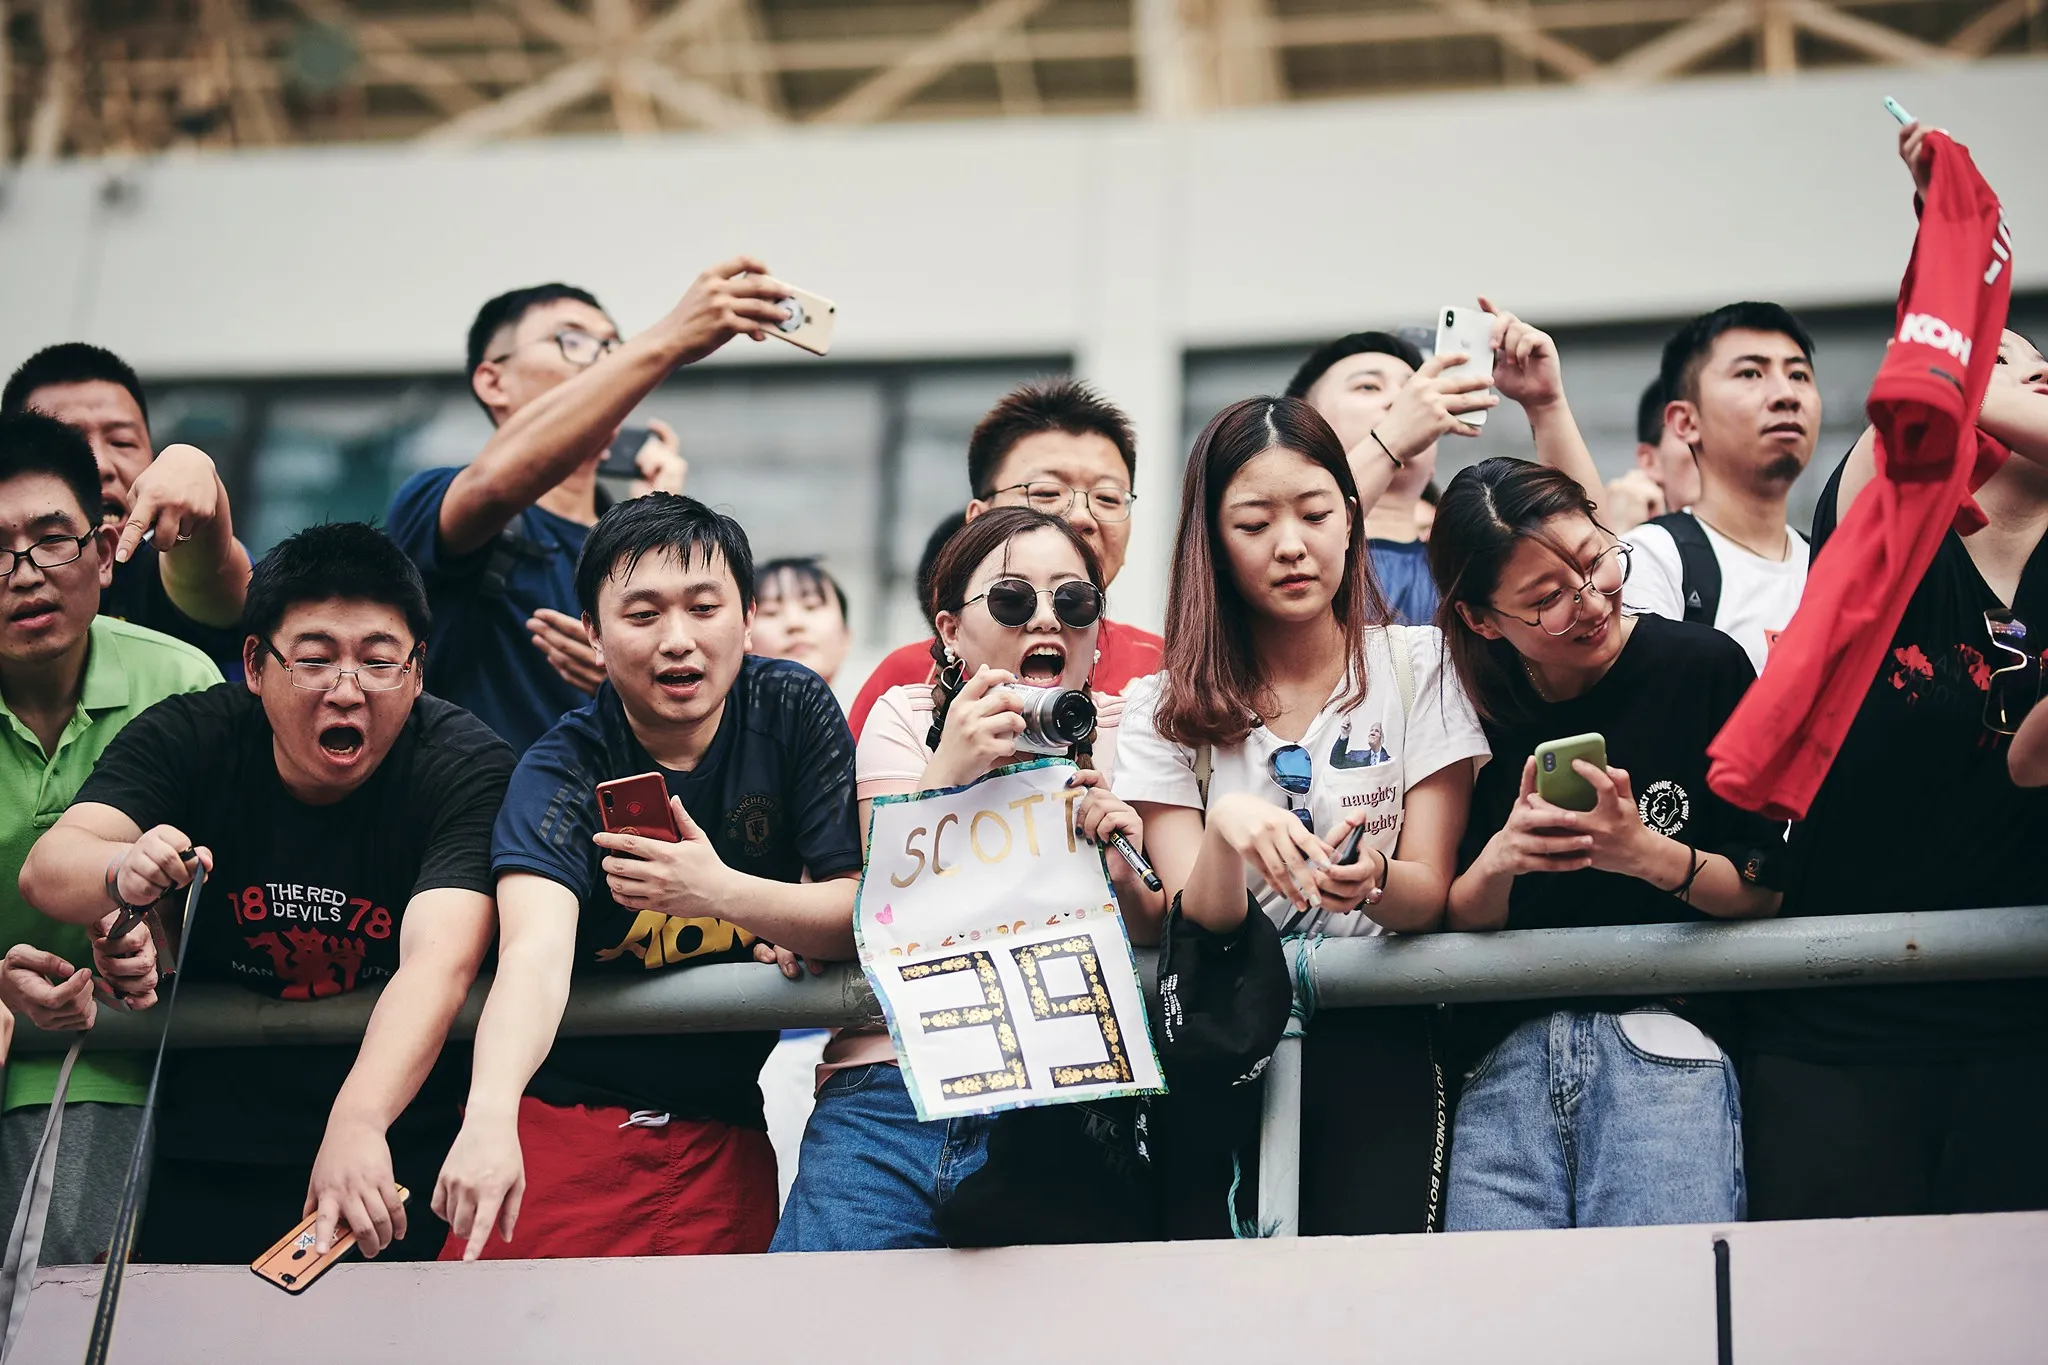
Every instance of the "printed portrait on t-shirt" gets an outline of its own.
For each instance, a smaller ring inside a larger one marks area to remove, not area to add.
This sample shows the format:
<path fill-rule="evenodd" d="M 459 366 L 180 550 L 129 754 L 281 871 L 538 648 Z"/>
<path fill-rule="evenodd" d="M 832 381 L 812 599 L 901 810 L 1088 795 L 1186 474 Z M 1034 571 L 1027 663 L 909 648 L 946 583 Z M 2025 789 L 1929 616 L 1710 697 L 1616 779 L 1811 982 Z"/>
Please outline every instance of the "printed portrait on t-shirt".
<path fill-rule="evenodd" d="M 1378 721 L 1373 722 L 1364 734 L 1362 746 L 1354 747 L 1351 737 L 1352 729 L 1351 723 L 1348 719 L 1340 728 L 1329 754 L 1329 761 L 1334 768 L 1347 769 L 1376 766 L 1390 763 L 1393 759 L 1384 744 L 1384 729 Z"/>

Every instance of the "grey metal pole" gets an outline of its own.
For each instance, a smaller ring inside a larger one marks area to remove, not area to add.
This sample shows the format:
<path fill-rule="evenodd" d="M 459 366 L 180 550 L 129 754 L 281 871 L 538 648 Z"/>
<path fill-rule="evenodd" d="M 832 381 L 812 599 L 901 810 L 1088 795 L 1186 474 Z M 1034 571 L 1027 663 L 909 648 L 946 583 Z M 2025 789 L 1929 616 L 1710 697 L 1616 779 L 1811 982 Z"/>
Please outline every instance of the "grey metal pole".
<path fill-rule="evenodd" d="M 1749 991 L 1841 985 L 2048 977 L 2048 907 L 2010 908 L 1755 921 L 1322 940 L 1307 966 L 1321 1008 L 1606 995 L 1654 995 L 1696 991 Z"/>
<path fill-rule="evenodd" d="M 2013 908 L 1724 923 L 1322 940 L 1307 967 L 1321 1008 L 1596 995 L 1650 995 L 1702 990 L 1741 991 L 1853 984 L 2048 977 L 2048 907 Z M 653 974 L 647 981 L 578 983 L 560 1029 L 564 1036 L 637 1035 L 856 1024 L 879 1017 L 871 993 L 857 967 L 842 965 L 792 983 L 762 964 L 729 964 Z M 231 1046 L 359 1041 L 377 996 L 367 990 L 319 1002 L 277 1002 L 234 987 L 190 983 L 182 991 L 173 1046 Z M 90 1046 L 130 1048 L 155 1045 L 161 1018 L 102 1007 Z M 23 1020 L 13 1046 L 45 1052 L 67 1047 L 72 1035 L 40 1033 Z M 489 982 L 479 980 L 450 1035 L 471 1038 Z M 1154 962 L 1148 953 L 1140 963 L 1149 986 Z"/>
<path fill-rule="evenodd" d="M 644 981 L 579 984 L 570 995 L 559 1032 L 563 1036 L 619 1036 L 859 1025 L 882 1018 L 872 992 L 857 965 L 835 965 L 821 975 L 786 981 L 775 968 L 758 964 L 721 964 L 654 974 Z M 191 982 L 181 985 L 171 1044 L 175 1047 L 225 1047 L 360 1041 L 379 994 L 367 989 L 324 1000 L 280 1002 L 231 986 Z M 126 1013 L 101 1004 L 88 1047 L 130 1049 L 157 1046 L 161 1028 L 161 1012 Z M 449 1034 L 451 1039 L 471 1039 L 492 979 L 483 975 L 473 987 Z M 19 1050 L 45 1051 L 65 1048 L 75 1035 L 37 1031 L 22 1021 L 14 1043 Z"/>
<path fill-rule="evenodd" d="M 1265 1073 L 1260 1146 L 1258 1221 L 1260 1236 L 1295 1237 L 1299 1235 L 1301 1110 L 1302 1106 L 1302 1038 L 1294 1035 L 1281 1040 Z"/>

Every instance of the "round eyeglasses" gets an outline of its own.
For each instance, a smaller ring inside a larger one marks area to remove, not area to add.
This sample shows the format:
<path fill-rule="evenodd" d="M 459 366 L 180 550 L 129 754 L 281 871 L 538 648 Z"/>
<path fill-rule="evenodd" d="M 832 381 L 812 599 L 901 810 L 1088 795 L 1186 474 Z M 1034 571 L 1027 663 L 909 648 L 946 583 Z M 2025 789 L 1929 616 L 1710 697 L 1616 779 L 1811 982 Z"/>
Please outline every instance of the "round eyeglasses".
<path fill-rule="evenodd" d="M 333 663 L 309 661 L 290 662 L 267 640 L 263 645 L 286 671 L 293 687 L 303 690 L 327 692 L 338 687 L 343 676 L 353 676 L 363 692 L 377 692 L 395 690 L 402 686 L 420 652 L 418 645 L 404 662 L 371 662 L 347 670 Z"/>
<path fill-rule="evenodd" d="M 1097 521 L 1120 522 L 1129 519 L 1136 494 L 1112 485 L 1083 490 L 1053 481 L 1032 481 L 1007 486 L 994 490 L 990 498 L 1021 491 L 1026 505 L 1036 510 L 1064 518 L 1070 514 L 1077 501 L 1085 499 L 1091 514 Z"/>
<path fill-rule="evenodd" d="M 1020 578 L 1002 578 L 992 582 L 985 591 L 963 603 L 963 607 L 985 600 L 990 616 L 999 624 L 1015 630 L 1026 626 L 1036 614 L 1040 596 L 1050 595 L 1055 616 L 1063 625 L 1073 629 L 1084 629 L 1096 623 L 1102 613 L 1103 595 L 1093 584 L 1080 580 L 1068 581 L 1053 589 L 1041 589 Z"/>
<path fill-rule="evenodd" d="M 1525 625 L 1537 627 L 1555 638 L 1570 634 L 1579 621 L 1585 596 L 1589 591 L 1612 599 L 1621 593 L 1630 573 L 1633 547 L 1625 542 L 1619 542 L 1594 557 L 1586 567 L 1585 580 L 1579 588 L 1568 593 L 1560 589 L 1547 596 L 1538 606 L 1535 619 L 1523 618 L 1494 606 L 1494 612 Z"/>
<path fill-rule="evenodd" d="M 623 343 L 619 337 L 599 337 L 577 328 L 563 328 L 547 336 L 531 339 L 498 356 L 489 358 L 491 363 L 501 363 L 523 346 L 551 342 L 557 346 L 564 360 L 579 367 L 587 368 L 602 357 L 618 349 Z"/>

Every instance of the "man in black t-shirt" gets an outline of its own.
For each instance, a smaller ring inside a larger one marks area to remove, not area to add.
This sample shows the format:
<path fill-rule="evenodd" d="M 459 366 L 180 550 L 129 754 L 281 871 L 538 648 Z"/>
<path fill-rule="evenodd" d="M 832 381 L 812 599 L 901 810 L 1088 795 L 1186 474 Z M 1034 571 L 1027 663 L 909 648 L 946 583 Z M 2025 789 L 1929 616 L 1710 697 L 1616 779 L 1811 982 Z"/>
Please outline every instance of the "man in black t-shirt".
<path fill-rule="evenodd" d="M 2008 331 L 1979 424 L 2019 452 L 1974 495 L 1991 524 L 1967 540 L 1949 531 L 1912 595 L 1874 680 L 1805 820 L 1792 826 L 1786 916 L 1910 912 L 2048 904 L 2048 791 L 2018 789 L 2007 772 L 2008 727 L 1987 707 L 1993 672 L 2013 659 L 1992 636 L 1985 613 L 2006 611 L 2024 626 L 2037 671 L 2048 622 L 2048 363 L 2022 338 Z M 1743 1073 L 1745 1132 L 1753 1213 L 1760 1218 L 1902 1215 L 2045 1208 L 2048 1199 L 2048 980 L 1847 987 L 1775 993 L 1753 999 Z M 1820 554 L 1849 503 L 1877 474 L 1868 433 L 1831 477 L 1816 512 L 1814 548 Z M 2009 697 L 2023 703 L 2039 685 L 2032 670 Z"/>
<path fill-rule="evenodd" d="M 488 836 L 514 762 L 509 748 L 463 710 L 420 693 L 419 662 L 428 619 L 423 584 L 400 549 L 367 524 L 319 525 L 283 541 L 255 570 L 247 602 L 246 681 L 161 701 L 122 730 L 59 822 L 39 840 L 21 874 L 24 896 L 52 918 L 86 923 L 118 904 L 146 905 L 190 881 L 188 852 L 210 870 L 182 960 L 194 980 L 234 984 L 283 1001 L 329 998 L 373 983 L 384 986 L 361 1046 L 173 1049 L 166 1062 L 154 1161 L 137 1259 L 182 1262 L 247 1262 L 316 1208 L 322 1249 L 344 1220 L 371 1256 L 414 1230 L 401 1258 L 432 1257 L 441 1234 L 419 1199 L 407 1216 L 397 1186 L 424 1192 L 455 1129 L 452 1087 L 435 1094 L 428 1076 L 492 937 Z"/>
<path fill-rule="evenodd" d="M 593 528 L 577 567 L 576 594 L 609 678 L 590 705 L 565 717 L 522 757 L 492 840 L 502 931 L 498 971 L 480 1024 L 464 1125 L 433 1196 L 452 1231 L 446 1255 L 516 1258 L 766 1251 L 775 1226 L 777 1185 L 756 1076 L 777 1038 L 772 1032 L 619 1039 L 555 1039 L 573 976 L 645 980 L 650 971 L 715 962 L 804 958 L 851 959 L 853 902 L 863 853 L 854 805 L 852 736 L 827 685 L 803 665 L 744 655 L 754 602 L 752 554 L 740 526 L 687 497 L 659 492 L 611 507 Z M 651 773 L 665 780 L 679 843 L 604 833 L 594 788 L 601 782 Z"/>
<path fill-rule="evenodd" d="M 134 370 L 114 353 L 75 341 L 44 348 L 16 370 L 0 394 L 0 412 L 36 410 L 71 425 L 87 437 L 99 466 L 103 520 L 119 530 L 113 581 L 102 593 L 100 612 L 192 643 L 225 670 L 238 666 L 243 637 L 237 628 L 251 572 L 249 556 L 234 536 L 228 496 L 211 460 L 195 447 L 178 443 L 154 455 L 143 388 Z"/>

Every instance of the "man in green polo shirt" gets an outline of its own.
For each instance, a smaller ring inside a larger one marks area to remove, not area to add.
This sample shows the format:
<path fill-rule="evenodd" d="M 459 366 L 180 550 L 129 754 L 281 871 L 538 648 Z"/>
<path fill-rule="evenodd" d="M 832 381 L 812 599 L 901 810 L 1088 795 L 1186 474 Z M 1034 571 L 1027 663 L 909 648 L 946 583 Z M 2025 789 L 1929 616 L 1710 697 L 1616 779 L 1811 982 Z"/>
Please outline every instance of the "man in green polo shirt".
<path fill-rule="evenodd" d="M 113 915 L 94 929 L 51 921 L 28 906 L 18 890 L 19 871 L 37 837 L 63 814 L 109 741 L 133 718 L 165 696 L 204 689 L 222 681 L 218 669 L 198 649 L 156 632 L 96 614 L 113 566 L 114 531 L 100 527 L 100 478 L 90 445 L 76 430 L 38 413 L 0 414 L 0 944 L 12 944 L 0 965 L 0 1003 L 42 1028 L 89 1029 L 100 1001 L 147 1004 L 155 981 L 154 959 L 142 930 L 111 946 L 100 935 Z M 41 1262 L 50 1265 L 90 1262 L 106 1250 L 146 1088 L 143 1059 L 136 1054 L 85 1051 L 73 1069 Z M 0 1133 L 0 1228 L 10 1227 L 48 1114 L 59 1058 L 40 1053 L 7 1059 Z"/>

